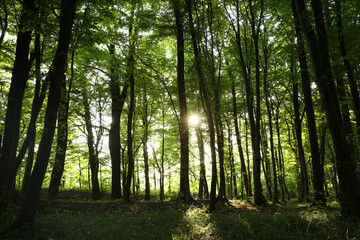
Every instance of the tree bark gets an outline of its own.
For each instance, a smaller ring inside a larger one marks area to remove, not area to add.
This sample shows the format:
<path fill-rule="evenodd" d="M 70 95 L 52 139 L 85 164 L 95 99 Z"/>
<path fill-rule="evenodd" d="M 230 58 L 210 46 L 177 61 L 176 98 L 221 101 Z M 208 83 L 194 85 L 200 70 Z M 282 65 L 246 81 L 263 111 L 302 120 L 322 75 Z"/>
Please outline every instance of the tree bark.
<path fill-rule="evenodd" d="M 150 188 L 149 169 L 149 161 L 147 143 L 148 145 L 148 108 L 147 97 L 146 84 L 144 87 L 143 93 L 144 91 L 144 109 L 143 124 L 145 129 L 144 130 L 143 150 L 144 163 L 145 181 L 145 200 L 150 200 Z"/>
<path fill-rule="evenodd" d="M 241 140 L 239 127 L 237 115 L 238 115 L 237 110 L 237 103 L 236 98 L 235 85 L 233 81 L 232 89 L 233 107 L 233 114 L 235 130 L 237 144 L 240 157 L 241 170 L 244 183 L 246 192 L 246 194 L 248 198 L 252 196 L 252 192 L 249 183 L 249 181 L 246 168 L 245 160 L 242 145 Z"/>
<path fill-rule="evenodd" d="M 295 32 L 297 37 L 298 59 L 300 65 L 300 69 L 302 85 L 302 91 L 304 95 L 305 111 L 306 111 L 308 132 L 309 134 L 311 154 L 313 173 L 313 186 L 315 190 L 314 202 L 315 204 L 326 205 L 326 201 L 324 191 L 324 171 L 323 166 L 321 166 L 319 145 L 318 143 L 317 130 L 314 111 L 312 99 L 311 86 L 304 45 L 303 37 L 301 35 L 301 28 L 295 5 L 293 0 L 292 2 L 292 7 L 294 19 L 295 27 Z"/>
<path fill-rule="evenodd" d="M 338 0 L 334 0 L 335 6 L 335 17 L 338 34 L 340 52 L 342 57 L 343 57 L 343 61 L 346 71 L 351 93 L 353 106 L 354 111 L 356 120 L 356 127 L 359 140 L 360 138 L 360 96 L 356 80 L 354 78 L 353 72 L 353 68 L 349 59 L 347 55 L 343 30 L 342 25 L 341 6 L 341 2 Z"/>
<path fill-rule="evenodd" d="M 112 198 L 116 199 L 121 197 L 121 185 L 120 181 L 121 177 L 120 167 L 121 161 L 120 146 L 120 120 L 128 89 L 128 84 L 125 84 L 121 92 L 119 86 L 118 77 L 115 73 L 115 64 L 113 63 L 110 70 L 111 73 L 110 78 L 110 89 L 112 102 L 111 103 L 111 110 L 112 120 L 110 129 L 109 134 L 109 148 L 111 157 L 112 171 L 112 185 L 111 190 Z M 109 52 L 112 57 L 115 58 L 115 46 L 110 44 L 109 48 Z"/>
<path fill-rule="evenodd" d="M 181 9 L 181 2 L 178 0 L 173 1 L 173 6 L 176 24 L 177 50 L 177 87 L 179 99 L 180 117 L 179 125 L 180 139 L 181 150 L 180 169 L 180 198 L 184 201 L 190 204 L 195 201 L 192 197 L 190 192 L 189 179 L 189 136 L 188 121 L 187 119 L 188 115 L 186 95 L 184 73 L 185 71 L 184 66 L 185 62 L 184 55 L 184 47 L 183 24 L 183 13 Z"/>
<path fill-rule="evenodd" d="M 35 121 L 31 121 L 38 113 L 36 109 L 38 102 L 41 96 L 40 94 L 41 84 L 41 63 L 40 40 L 40 34 L 36 34 L 35 39 L 35 47 L 34 51 L 36 56 L 35 77 L 35 92 L 33 100 L 31 112 L 30 123 L 35 123 L 28 126 L 27 135 L 29 134 L 29 130 L 32 129 L 31 137 L 29 137 L 30 144 L 29 145 L 28 156 L 26 160 L 26 164 L 25 169 L 22 186 L 22 194 L 25 198 L 25 195 L 31 172 L 33 165 L 35 145 L 36 134 L 36 130 Z M 21 162 L 23 157 L 22 155 L 20 161 L 19 157 L 21 150 L 17 157 L 17 162 Z M 24 143 L 27 141 L 25 139 Z M 24 147 L 23 143 L 22 149 Z M 44 101 L 42 100 L 41 104 Z M 25 137 L 28 138 L 28 136 Z"/>
<path fill-rule="evenodd" d="M 7 32 L 8 24 L 8 16 L 7 7 L 5 3 L 5 1 L 6 0 L 2 1 L 2 5 L 4 13 L 4 17 L 3 20 L 0 21 L 1 30 L 0 41 L 0 50 L 1 52 L 2 43 L 5 36 L 6 30 Z"/>
<path fill-rule="evenodd" d="M 199 83 L 200 94 L 205 104 L 204 106 L 207 120 L 209 129 L 210 139 L 210 143 L 212 166 L 212 177 L 210 195 L 210 201 L 208 209 L 210 211 L 215 210 L 216 198 L 217 169 L 216 164 L 216 159 L 215 136 L 215 131 L 213 115 L 208 90 L 206 85 L 205 78 L 202 68 L 201 59 L 197 42 L 196 34 L 192 14 L 192 5 L 191 0 L 186 0 L 187 7 L 189 20 L 191 39 L 192 42 L 195 61 L 195 66 Z"/>
<path fill-rule="evenodd" d="M 31 19 L 36 13 L 35 0 L 23 0 L 23 7 L 20 20 L 19 30 L 17 34 L 17 39 L 14 65 L 12 71 L 12 75 L 10 89 L 8 95 L 8 99 L 6 111 L 4 130 L 3 142 L 1 150 L 0 163 L 0 200 L 2 205 L 3 201 L 9 200 L 9 197 L 13 187 L 11 186 L 13 183 L 12 176 L 16 163 L 15 163 L 19 137 L 20 120 L 22 109 L 22 103 L 30 68 L 29 53 L 29 49 L 32 31 L 28 27 L 28 19 Z"/>
<path fill-rule="evenodd" d="M 248 109 L 250 125 L 252 143 L 253 155 L 253 170 L 254 192 L 254 201 L 256 205 L 263 205 L 267 203 L 262 191 L 261 176 L 261 164 L 260 141 L 260 69 L 259 46 L 258 41 L 261 21 L 262 23 L 264 1 L 262 0 L 261 3 L 260 15 L 257 24 L 255 17 L 252 0 L 249 0 L 249 8 L 251 17 L 251 21 L 252 36 L 254 44 L 255 62 L 255 83 L 256 99 L 255 116 L 254 120 L 253 109 L 254 109 L 253 100 L 249 101 L 248 105 Z M 250 79 L 247 79 L 246 90 L 248 96 L 252 99 L 254 94 L 252 93 Z"/>
<path fill-rule="evenodd" d="M 34 226 L 33 225 L 41 187 L 45 174 L 50 156 L 52 143 L 56 125 L 57 111 L 60 102 L 61 90 L 61 85 L 65 78 L 65 72 L 70 41 L 71 37 L 72 27 L 74 21 L 76 0 L 63 0 L 61 4 L 60 31 L 57 49 L 53 62 L 53 68 L 51 68 L 49 73 L 50 85 L 47 107 L 45 115 L 44 130 L 40 143 L 36 160 L 32 175 L 31 176 L 27 193 L 23 206 L 16 220 L 11 226 L 11 228 L 28 227 Z"/>
<path fill-rule="evenodd" d="M 209 197 L 208 186 L 206 178 L 205 159 L 205 152 L 204 147 L 203 136 L 201 130 L 199 126 L 197 126 L 196 129 L 196 134 L 199 152 L 200 168 L 200 174 L 199 187 L 198 198 L 200 199 L 204 199 L 202 198 L 208 199 Z"/>
<path fill-rule="evenodd" d="M 300 197 L 299 195 L 300 200 L 303 200 L 307 198 L 309 194 L 309 189 L 308 174 L 306 164 L 302 140 L 302 133 L 301 118 L 299 109 L 300 107 L 299 100 L 298 83 L 294 73 L 293 59 L 291 59 L 291 63 L 290 66 L 292 74 L 293 90 L 292 96 L 294 111 L 294 122 L 295 134 L 297 146 L 297 151 L 300 168 Z"/>
<path fill-rule="evenodd" d="M 328 46 L 327 32 L 326 32 L 322 10 L 322 5 L 320 0 L 312 0 L 311 4 L 315 20 L 316 33 L 308 19 L 308 13 L 306 9 L 304 0 L 294 0 L 301 25 L 306 38 L 309 49 L 316 81 L 325 111 L 332 139 L 336 157 L 336 163 L 340 186 L 341 196 L 341 203 L 342 213 L 344 216 L 355 215 L 360 215 L 360 184 L 359 178 L 355 170 L 357 161 L 353 143 L 348 139 L 352 139 L 351 131 L 342 117 L 334 79 L 332 75 Z"/>
<path fill-rule="evenodd" d="M 132 178 L 134 170 L 134 164 L 133 141 L 133 123 L 135 103 L 135 78 L 134 74 L 135 68 L 135 61 L 134 57 L 135 53 L 135 41 L 134 37 L 135 31 L 134 24 L 136 3 L 132 3 L 132 7 L 129 26 L 129 45 L 127 62 L 126 77 L 129 82 L 130 92 L 129 107 L 127 127 L 127 149 L 128 165 L 127 171 L 125 177 L 125 181 L 123 193 L 125 201 L 129 202 L 130 200 L 131 186 Z"/>
<path fill-rule="evenodd" d="M 55 161 L 51 177 L 49 188 L 48 190 L 50 197 L 55 198 L 56 199 L 64 169 L 65 160 L 67 147 L 68 133 L 68 117 L 70 100 L 70 96 L 72 84 L 74 76 L 73 70 L 74 62 L 74 56 L 75 52 L 73 50 L 71 60 L 71 76 L 68 89 L 67 89 L 65 81 L 63 82 L 61 92 L 61 97 L 59 109 L 58 114 L 57 142 L 56 150 Z"/>
<path fill-rule="evenodd" d="M 97 200 L 101 199 L 101 193 L 100 191 L 98 178 L 99 162 L 98 155 L 95 149 L 95 142 L 92 128 L 93 128 L 92 122 L 91 119 L 90 106 L 88 98 L 87 91 L 86 87 L 84 87 L 82 93 L 83 91 L 83 102 L 85 113 L 85 120 L 87 135 L 87 141 L 89 157 L 89 161 L 91 173 L 91 184 L 92 198 L 93 200 Z"/>

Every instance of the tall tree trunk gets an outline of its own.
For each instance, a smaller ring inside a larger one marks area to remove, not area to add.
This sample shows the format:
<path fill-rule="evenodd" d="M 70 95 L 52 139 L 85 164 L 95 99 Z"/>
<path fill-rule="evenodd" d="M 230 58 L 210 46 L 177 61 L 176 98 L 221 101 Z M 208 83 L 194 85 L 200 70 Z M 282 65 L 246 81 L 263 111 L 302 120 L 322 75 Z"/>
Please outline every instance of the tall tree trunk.
<path fill-rule="evenodd" d="M 270 99 L 270 95 L 268 89 L 267 75 L 268 71 L 268 49 L 265 45 L 263 49 L 264 53 L 264 72 L 265 72 L 263 80 L 265 99 L 266 106 L 268 119 L 269 126 L 270 144 L 270 149 L 271 157 L 272 169 L 273 181 L 274 185 L 273 198 L 273 203 L 279 203 L 278 183 L 277 168 L 275 153 L 274 141 L 273 130 L 272 105 L 269 99 Z"/>
<path fill-rule="evenodd" d="M 4 13 L 4 17 L 3 20 L 0 21 L 1 30 L 0 41 L 0 50 L 1 52 L 2 43 L 4 39 L 6 31 L 7 31 L 8 25 L 8 16 L 7 5 L 5 4 L 5 0 L 2 0 L 1 3 Z"/>
<path fill-rule="evenodd" d="M 343 58 L 343 62 L 345 67 L 348 80 L 351 92 L 352 99 L 354 112 L 355 114 L 356 121 L 356 125 L 358 137 L 360 140 L 360 96 L 356 80 L 354 78 L 353 72 L 353 68 L 347 55 L 343 30 L 342 25 L 341 6 L 341 2 L 338 0 L 334 0 L 335 6 L 335 16 L 337 29 L 338 33 L 339 45 L 341 55 Z"/>
<path fill-rule="evenodd" d="M 129 53 L 127 67 L 127 78 L 129 82 L 130 88 L 129 110 L 128 114 L 127 131 L 127 148 L 128 166 L 124 190 L 124 200 L 130 202 L 131 182 L 134 169 L 134 164 L 133 141 L 133 123 L 135 103 L 135 78 L 134 74 L 135 68 L 135 61 L 134 57 L 135 51 L 135 45 L 133 23 L 135 16 L 134 17 L 135 9 L 135 4 L 132 7 L 131 17 L 129 27 Z"/>
<path fill-rule="evenodd" d="M 264 196 L 262 191 L 261 176 L 261 164 L 260 141 L 260 64 L 258 40 L 261 22 L 262 22 L 264 1 L 261 0 L 261 6 L 259 18 L 256 24 L 255 13 L 253 6 L 252 0 L 249 0 L 249 8 L 251 17 L 251 21 L 252 36 L 254 44 L 255 60 L 255 83 L 256 99 L 255 116 L 255 120 L 254 118 L 253 111 L 254 107 L 252 97 L 253 99 L 253 92 L 252 94 L 250 79 L 247 79 L 246 88 L 247 96 L 248 94 L 251 99 L 247 105 L 248 107 L 249 119 L 250 123 L 252 144 L 253 154 L 253 170 L 254 192 L 254 201 L 256 205 L 262 205 L 266 204 L 266 200 Z"/>
<path fill-rule="evenodd" d="M 162 141 L 161 152 L 160 175 L 160 200 L 163 201 L 165 196 L 164 188 L 165 172 L 164 166 L 165 158 L 165 111 L 164 104 L 163 104 L 162 109 Z M 165 99 L 163 96 L 163 103 L 164 103 Z"/>
<path fill-rule="evenodd" d="M 294 66 L 293 60 L 291 55 L 291 62 L 290 66 L 292 75 L 293 87 L 293 92 L 292 96 L 294 111 L 294 120 L 295 134 L 297 146 L 297 151 L 300 168 L 300 190 L 301 188 L 300 195 L 300 200 L 303 200 L 307 198 L 309 194 L 308 172 L 307 171 L 306 163 L 303 146 L 302 139 L 302 129 L 301 122 L 302 122 L 299 109 L 300 107 L 299 100 L 298 83 L 294 73 Z"/>
<path fill-rule="evenodd" d="M 219 64 L 219 73 L 221 70 L 221 51 L 217 45 L 216 47 L 214 42 L 213 23 L 213 9 L 212 2 L 208 0 L 208 23 L 210 38 L 210 49 L 207 51 L 210 51 L 210 58 L 208 61 L 210 64 L 209 68 L 210 70 L 211 87 L 212 87 L 214 110 L 214 121 L 216 134 L 218 155 L 219 157 L 219 169 L 220 185 L 218 195 L 218 199 L 222 201 L 227 201 L 226 192 L 226 182 L 224 164 L 225 155 L 224 152 L 224 137 L 223 122 L 221 118 L 221 105 L 220 101 L 221 95 L 221 87 L 220 82 L 221 80 L 220 75 L 216 78 L 216 67 L 214 49 L 216 48 L 218 54 L 220 59 Z"/>
<path fill-rule="evenodd" d="M 313 173 L 313 186 L 315 190 L 314 203 L 316 204 L 325 205 L 326 202 L 323 185 L 324 185 L 324 170 L 320 160 L 320 152 L 318 142 L 317 131 L 314 111 L 312 99 L 310 78 L 307 63 L 305 51 L 303 38 L 301 35 L 301 28 L 300 24 L 294 3 L 292 0 L 292 7 L 294 19 L 296 34 L 298 41 L 297 40 L 298 56 L 298 60 L 300 65 L 300 69 L 302 85 L 302 90 L 304 97 L 305 108 L 307 119 L 307 124 L 310 142 L 311 154 Z"/>
<path fill-rule="evenodd" d="M 199 126 L 197 126 L 196 129 L 196 134 L 199 152 L 200 166 L 200 174 L 199 187 L 198 198 L 200 199 L 204 199 L 202 198 L 208 199 L 209 197 L 208 186 L 206 178 L 205 158 L 205 152 L 204 147 L 203 136 L 201 130 Z"/>
<path fill-rule="evenodd" d="M 111 65 L 110 73 L 111 71 L 110 80 L 111 104 L 111 110 L 112 120 L 110 129 L 109 134 L 109 148 L 111 157 L 112 173 L 112 184 L 111 190 L 112 198 L 116 199 L 121 197 L 121 174 L 120 170 L 121 166 L 120 141 L 120 120 L 128 89 L 128 84 L 125 84 L 120 94 L 119 80 L 119 76 L 115 74 L 115 63 Z M 113 59 L 115 61 L 115 46 L 111 44 L 109 47 L 109 52 Z"/>
<path fill-rule="evenodd" d="M 237 144 L 240 157 L 241 170 L 244 183 L 246 191 L 246 194 L 248 198 L 252 196 L 252 192 L 249 183 L 249 181 L 246 168 L 245 160 L 242 145 L 241 140 L 239 127 L 237 115 L 238 115 L 237 110 L 237 103 L 236 98 L 235 85 L 233 81 L 232 88 L 233 108 L 233 112 L 235 131 Z"/>
<path fill-rule="evenodd" d="M 2 205 L 3 201 L 9 200 L 13 186 L 15 183 L 12 178 L 11 173 L 14 172 L 16 156 L 19 138 L 20 121 L 22 109 L 22 103 L 30 68 L 29 53 L 29 49 L 32 31 L 27 26 L 27 19 L 35 18 L 34 17 L 36 13 L 35 0 L 23 0 L 23 7 L 20 20 L 19 30 L 17 34 L 17 39 L 14 65 L 12 71 L 12 75 L 10 89 L 8 95 L 8 100 L 7 104 L 4 129 L 3 144 L 1 149 L 0 164 L 0 200 Z"/>
<path fill-rule="evenodd" d="M 38 152 L 33 172 L 31 176 L 27 193 L 23 206 L 17 218 L 10 228 L 29 227 L 33 225 L 41 187 L 45 174 L 50 156 L 52 143 L 56 125 L 57 114 L 57 110 L 59 106 L 61 94 L 61 85 L 65 78 L 65 72 L 70 41 L 71 37 L 72 27 L 74 21 L 76 1 L 74 0 L 63 0 L 61 4 L 60 31 L 57 49 L 53 62 L 53 69 L 52 67 L 49 73 L 50 85 L 47 107 L 45 115 L 44 130 L 39 146 Z"/>
<path fill-rule="evenodd" d="M 191 195 L 190 191 L 189 180 L 189 141 L 188 116 L 186 94 L 185 88 L 184 71 L 184 65 L 185 61 L 184 56 L 184 47 L 183 24 L 183 13 L 181 9 L 181 2 L 178 0 L 174 0 L 173 5 L 176 24 L 177 46 L 177 84 L 179 100 L 180 114 L 179 130 L 180 134 L 181 155 L 180 166 L 180 195 L 181 199 L 188 203 L 192 203 L 194 200 Z"/>
<path fill-rule="evenodd" d="M 65 160 L 67 147 L 68 133 L 68 117 L 70 100 L 70 96 L 74 74 L 73 70 L 74 64 L 74 59 L 75 51 L 73 51 L 71 58 L 71 76 L 68 89 L 66 87 L 66 82 L 64 81 L 62 85 L 61 93 L 61 97 L 58 115 L 57 142 L 55 160 L 54 166 L 51 177 L 49 188 L 49 196 L 56 199 L 64 169 Z"/>
<path fill-rule="evenodd" d="M 99 161 L 97 152 L 95 148 L 95 142 L 92 127 L 91 115 L 90 110 L 90 106 L 87 94 L 87 90 L 85 86 L 83 89 L 83 103 L 85 111 L 85 121 L 87 133 L 87 141 L 89 157 L 89 161 L 91 173 L 91 184 L 92 198 L 93 200 L 97 200 L 101 199 L 101 194 L 99 186 L 98 175 L 99 165 Z"/>
<path fill-rule="evenodd" d="M 229 189 L 228 193 L 229 199 L 237 198 L 238 195 L 237 184 L 236 172 L 235 167 L 233 149 L 232 134 L 231 127 L 231 123 L 226 118 L 228 137 L 227 136 L 228 142 L 229 161 L 230 168 L 229 170 L 230 174 L 228 178 L 229 185 Z"/>
<path fill-rule="evenodd" d="M 307 41 L 315 75 L 316 82 L 319 89 L 320 95 L 325 111 L 335 151 L 336 159 L 336 163 L 340 186 L 341 196 L 341 203 L 342 213 L 344 216 L 355 215 L 360 215 L 360 184 L 359 178 L 356 171 L 356 157 L 353 142 L 349 139 L 353 139 L 351 130 L 343 117 L 340 109 L 339 100 L 337 96 L 335 83 L 332 74 L 329 55 L 327 34 L 324 22 L 321 0 L 312 0 L 311 4 L 315 20 L 316 33 L 309 21 L 308 14 L 306 9 L 304 0 L 294 0 L 301 25 Z"/>
<path fill-rule="evenodd" d="M 195 66 L 198 77 L 200 93 L 201 97 L 205 104 L 204 106 L 207 120 L 209 129 L 210 139 L 210 143 L 212 166 L 212 177 L 210 195 L 209 211 L 215 210 L 216 198 L 216 192 L 217 174 L 216 159 L 215 136 L 215 130 L 214 123 L 213 114 L 210 102 L 208 90 L 206 85 L 205 78 L 202 68 L 201 59 L 197 42 L 196 34 L 192 14 L 192 5 L 191 0 L 186 0 L 187 7 L 189 20 L 191 39 L 192 42 L 195 61 Z"/>
<path fill-rule="evenodd" d="M 145 200 L 150 200 L 150 188 L 149 169 L 149 161 L 147 143 L 148 145 L 148 110 L 147 95 L 146 86 L 144 83 L 144 91 L 143 89 L 144 95 L 144 109 L 143 124 L 145 129 L 144 131 L 143 150 L 144 163 L 145 181 Z"/>
<path fill-rule="evenodd" d="M 35 86 L 35 92 L 32 105 L 30 123 L 35 123 L 28 126 L 27 135 L 29 134 L 30 129 L 32 129 L 31 137 L 29 137 L 30 144 L 29 145 L 28 156 L 26 160 L 26 165 L 23 179 L 22 188 L 22 194 L 25 198 L 25 195 L 31 172 L 33 165 L 35 147 L 36 131 L 35 121 L 31 121 L 35 117 L 36 113 L 36 107 L 41 96 L 40 94 L 41 84 L 41 59 L 40 38 L 40 34 L 36 34 L 35 39 L 35 47 L 34 51 L 36 56 L 35 77 L 36 81 Z M 20 152 L 17 157 L 17 161 L 20 162 L 22 161 L 22 156 L 20 161 L 18 161 Z M 22 147 L 24 147 L 24 143 Z"/>

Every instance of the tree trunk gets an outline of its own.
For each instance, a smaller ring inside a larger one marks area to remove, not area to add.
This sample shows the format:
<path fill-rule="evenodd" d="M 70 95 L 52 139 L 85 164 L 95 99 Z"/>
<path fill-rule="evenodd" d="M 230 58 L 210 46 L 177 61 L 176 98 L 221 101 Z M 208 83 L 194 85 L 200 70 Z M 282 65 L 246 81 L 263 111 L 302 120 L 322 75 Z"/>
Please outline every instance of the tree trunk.
<path fill-rule="evenodd" d="M 290 66 L 292 75 L 293 88 L 293 92 L 292 96 L 294 111 L 294 119 L 295 134 L 297 146 L 297 151 L 300 168 L 300 197 L 299 195 L 300 200 L 303 200 L 307 198 L 309 194 L 308 172 L 307 171 L 306 163 L 303 146 L 302 139 L 302 129 L 301 122 L 302 122 L 299 109 L 299 102 L 298 83 L 296 78 L 294 74 L 294 71 L 293 60 L 291 56 L 291 62 Z"/>
<path fill-rule="evenodd" d="M 17 218 L 10 228 L 29 227 L 33 226 L 38 201 L 41 187 L 45 174 L 50 156 L 52 143 L 56 125 L 57 111 L 60 102 L 61 90 L 61 85 L 65 78 L 65 73 L 68 51 L 71 37 L 72 27 L 74 21 L 76 1 L 67 0 L 63 0 L 61 4 L 60 31 L 57 49 L 53 62 L 53 69 L 52 67 L 49 73 L 50 85 L 47 107 L 45 115 L 44 130 L 39 146 L 38 152 L 33 172 L 31 176 L 27 193 L 23 206 Z"/>
<path fill-rule="evenodd" d="M 120 94 L 119 80 L 119 76 L 115 74 L 115 70 L 116 64 L 112 63 L 110 71 L 111 72 L 110 79 L 111 106 L 111 110 L 112 120 L 109 135 L 109 148 L 111 157 L 112 175 L 112 184 L 111 190 L 112 198 L 116 199 L 121 197 L 121 174 L 120 170 L 121 166 L 120 141 L 120 120 L 128 89 L 128 84 L 125 84 Z M 115 62 L 115 46 L 111 44 L 109 47 L 109 52 L 112 57 Z"/>
<path fill-rule="evenodd" d="M 212 110 L 210 102 L 209 95 L 205 80 L 205 77 L 202 69 L 201 58 L 198 47 L 197 42 L 196 34 L 192 14 L 192 5 L 191 0 L 186 0 L 188 12 L 189 21 L 191 38 L 192 42 L 195 61 L 195 66 L 198 77 L 199 83 L 200 94 L 205 104 L 205 111 L 208 124 L 210 137 L 210 144 L 212 164 L 212 177 L 210 195 L 210 201 L 208 210 L 211 211 L 215 209 L 216 199 L 216 192 L 217 174 L 216 159 L 215 136 L 215 130 Z"/>
<path fill-rule="evenodd" d="M 186 94 L 185 88 L 184 71 L 184 65 L 185 61 L 184 56 L 184 48 L 183 25 L 183 14 L 181 10 L 181 4 L 179 0 L 175 0 L 173 4 L 176 24 L 177 48 L 177 83 L 179 100 L 180 114 L 179 130 L 180 134 L 181 155 L 180 166 L 180 196 L 182 200 L 190 204 L 195 200 L 192 197 L 190 192 L 189 179 L 189 141 L 188 116 Z"/>
<path fill-rule="evenodd" d="M 29 145 L 28 156 L 26 160 L 26 165 L 23 179 L 22 188 L 22 194 L 24 198 L 27 188 L 31 172 L 33 165 L 35 145 L 36 133 L 36 126 L 35 121 L 31 121 L 35 116 L 36 112 L 36 108 L 40 97 L 41 97 L 40 93 L 41 83 L 41 59 L 40 38 L 40 34 L 36 34 L 35 41 L 35 47 L 34 51 L 36 56 L 35 77 L 36 81 L 35 86 L 35 92 L 33 100 L 31 112 L 30 123 L 34 123 L 31 127 L 29 123 L 27 135 L 29 134 L 29 130 L 32 129 L 31 137 L 29 137 L 30 144 Z M 22 162 L 22 156 L 20 161 L 19 159 L 20 153 L 17 157 L 17 162 Z M 24 147 L 23 143 L 22 149 Z"/>
<path fill-rule="evenodd" d="M 128 114 L 127 131 L 127 147 L 128 167 L 125 184 L 124 191 L 124 197 L 125 201 L 129 202 L 130 198 L 131 182 L 134 169 L 133 142 L 133 122 L 135 103 L 135 79 L 134 75 L 135 65 L 135 61 L 134 57 L 135 51 L 134 34 L 133 25 L 135 9 L 135 4 L 132 7 L 131 17 L 129 27 L 129 53 L 127 67 L 127 78 L 129 81 L 130 89 L 129 110 Z"/>
<path fill-rule="evenodd" d="M 296 34 L 298 40 L 297 44 L 298 52 L 298 60 L 300 65 L 300 69 L 302 85 L 302 89 L 304 96 L 305 109 L 307 118 L 307 124 L 310 142 L 311 154 L 313 173 L 313 186 L 315 190 L 314 202 L 315 204 L 326 205 L 326 200 L 325 198 L 323 184 L 324 186 L 324 170 L 320 160 L 320 152 L 318 142 L 317 131 L 311 91 L 311 86 L 309 74 L 305 52 L 303 39 L 301 35 L 301 28 L 295 6 L 292 0 L 292 7 L 294 19 Z"/>
<path fill-rule="evenodd" d="M 267 203 L 262 191 L 261 176 L 261 165 L 260 142 L 260 66 L 259 49 L 258 42 L 260 27 L 261 21 L 262 23 L 264 1 L 262 0 L 261 3 L 260 15 L 258 21 L 258 27 L 255 21 L 255 13 L 253 9 L 253 5 L 252 0 L 249 0 L 249 8 L 251 17 L 251 21 L 252 37 L 254 42 L 255 62 L 255 83 L 256 97 L 255 120 L 253 113 L 254 106 L 253 101 L 253 94 L 251 88 L 250 79 L 246 80 L 246 89 L 247 94 L 251 100 L 247 104 L 249 116 L 251 134 L 253 154 L 253 170 L 254 192 L 254 201 L 256 205 L 263 205 Z"/>
<path fill-rule="evenodd" d="M 149 169 L 149 161 L 147 143 L 148 145 L 148 109 L 146 85 L 144 85 L 144 91 L 143 89 L 144 95 L 144 109 L 143 124 L 145 129 L 144 130 L 143 150 L 144 163 L 145 181 L 145 200 L 150 200 L 150 188 Z"/>
<path fill-rule="evenodd" d="M 165 172 L 164 166 L 165 158 L 165 109 L 163 104 L 162 108 L 162 144 L 161 153 L 160 176 L 160 200 L 163 201 L 165 196 L 164 193 L 164 185 L 165 176 L 164 178 Z M 165 99 L 163 97 L 163 102 L 164 104 Z"/>
<path fill-rule="evenodd" d="M 243 151 L 241 140 L 239 127 L 237 115 L 238 115 L 237 110 L 236 94 L 235 89 L 235 85 L 233 81 L 232 88 L 233 108 L 233 112 L 235 131 L 237 144 L 240 157 L 241 170 L 244 183 L 246 191 L 246 194 L 248 198 L 252 196 L 252 192 L 250 187 L 247 173 Z"/>
<path fill-rule="evenodd" d="M 0 21 L 1 30 L 0 41 L 0 50 L 1 52 L 2 43 L 5 36 L 6 30 L 7 32 L 8 23 L 8 19 L 7 4 L 6 6 L 5 1 L 6 0 L 2 1 L 2 6 L 4 13 L 5 16 L 4 16 L 3 20 Z"/>
<path fill-rule="evenodd" d="M 204 199 L 202 198 L 208 199 L 209 197 L 208 186 L 206 178 L 205 159 L 205 152 L 204 147 L 203 136 L 201 130 L 199 126 L 197 126 L 196 129 L 196 134 L 198 145 L 199 150 L 200 168 L 200 174 L 199 187 L 198 198 L 200 199 Z"/>
<path fill-rule="evenodd" d="M 34 17 L 36 13 L 35 0 L 23 0 L 23 7 L 20 20 L 19 30 L 17 34 L 17 39 L 14 65 L 12 71 L 12 75 L 10 89 L 8 95 L 8 99 L 6 111 L 4 130 L 3 142 L 1 150 L 0 163 L 0 200 L 2 205 L 4 201 L 9 200 L 15 182 L 11 173 L 14 172 L 17 148 L 19 139 L 19 132 L 23 98 L 30 68 L 29 53 L 29 49 L 32 31 L 27 28 L 26 23 L 27 19 Z"/>
<path fill-rule="evenodd" d="M 68 118 L 70 98 L 71 89 L 74 76 L 73 70 L 74 62 L 74 56 L 75 52 L 73 50 L 71 61 L 71 76 L 68 89 L 67 91 L 66 86 L 65 80 L 62 85 L 61 93 L 61 97 L 58 115 L 57 142 L 55 160 L 54 166 L 51 177 L 50 184 L 48 189 L 50 197 L 55 198 L 57 197 L 57 195 L 63 174 L 66 154 L 67 147 L 68 133 Z"/>
<path fill-rule="evenodd" d="M 91 173 L 91 184 L 92 198 L 93 200 L 97 200 L 101 199 L 101 194 L 99 186 L 98 175 L 99 165 L 99 161 L 97 152 L 95 148 L 95 144 L 94 137 L 92 129 L 93 127 L 91 119 L 90 106 L 87 94 L 87 90 L 85 86 L 84 85 L 83 92 L 83 101 L 85 113 L 85 121 L 87 133 L 87 141 L 89 157 L 89 161 Z"/>
<path fill-rule="evenodd" d="M 264 68 L 265 75 L 263 79 L 264 90 L 266 106 L 268 119 L 269 126 L 270 144 L 271 159 L 272 167 L 273 181 L 274 185 L 273 198 L 273 203 L 279 203 L 278 183 L 277 168 L 275 152 L 274 141 L 273 130 L 272 105 L 269 99 L 270 99 L 270 95 L 268 91 L 267 75 L 268 63 L 268 51 L 267 47 L 264 47 L 264 62 L 265 70 Z"/>
<path fill-rule="evenodd" d="M 307 17 L 308 14 L 306 9 L 304 0 L 294 0 L 301 25 L 307 41 L 313 66 L 315 77 L 325 111 L 335 151 L 336 159 L 336 163 L 340 186 L 341 196 L 341 203 L 342 213 L 344 216 L 355 215 L 360 215 L 360 186 L 360 182 L 356 170 L 356 165 L 357 160 L 355 154 L 354 146 L 350 139 L 353 139 L 351 131 L 342 117 L 334 79 L 332 75 L 328 46 L 327 33 L 325 27 L 321 1 L 319 0 L 314 0 L 311 2 L 313 13 L 315 17 L 316 34 Z"/>
<path fill-rule="evenodd" d="M 338 0 L 334 0 L 335 6 L 335 16 L 337 29 L 338 33 L 339 45 L 341 55 L 343 58 L 343 62 L 345 67 L 348 80 L 351 92 L 352 99 L 354 112 L 355 113 L 356 123 L 356 127 L 359 140 L 360 138 L 360 96 L 356 80 L 354 78 L 353 72 L 353 68 L 347 55 L 343 30 L 342 26 L 341 7 L 341 2 Z"/>

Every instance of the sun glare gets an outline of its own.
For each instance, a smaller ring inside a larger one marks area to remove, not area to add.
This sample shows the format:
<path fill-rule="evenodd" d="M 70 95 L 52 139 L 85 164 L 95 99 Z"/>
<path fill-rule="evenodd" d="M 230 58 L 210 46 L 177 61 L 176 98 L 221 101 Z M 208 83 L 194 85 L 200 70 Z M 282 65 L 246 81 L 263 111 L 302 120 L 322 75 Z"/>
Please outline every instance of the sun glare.
<path fill-rule="evenodd" d="M 190 125 L 195 126 L 199 125 L 200 121 L 200 117 L 197 115 L 190 115 L 189 117 L 189 121 L 188 119 Z"/>

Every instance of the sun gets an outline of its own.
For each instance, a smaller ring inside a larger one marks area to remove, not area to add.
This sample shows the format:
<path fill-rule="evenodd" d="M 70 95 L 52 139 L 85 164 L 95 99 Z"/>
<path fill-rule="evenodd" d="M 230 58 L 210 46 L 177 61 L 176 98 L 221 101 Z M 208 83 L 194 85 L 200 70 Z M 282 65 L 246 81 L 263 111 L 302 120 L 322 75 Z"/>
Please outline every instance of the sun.
<path fill-rule="evenodd" d="M 195 126 L 199 125 L 200 121 L 200 117 L 197 115 L 193 115 L 195 114 L 191 115 L 190 115 L 188 119 L 189 124 L 193 126 Z"/>

